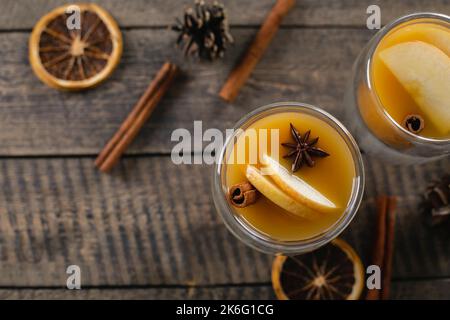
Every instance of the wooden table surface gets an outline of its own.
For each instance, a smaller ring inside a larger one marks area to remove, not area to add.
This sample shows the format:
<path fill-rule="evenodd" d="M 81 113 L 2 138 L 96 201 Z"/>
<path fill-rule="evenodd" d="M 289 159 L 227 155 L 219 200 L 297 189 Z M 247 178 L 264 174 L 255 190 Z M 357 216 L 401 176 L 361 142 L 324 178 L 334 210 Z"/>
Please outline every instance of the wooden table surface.
<path fill-rule="evenodd" d="M 271 0 L 226 1 L 235 44 L 222 60 L 211 63 L 186 60 L 174 48 L 175 34 L 166 28 L 190 1 L 162 0 L 149 1 L 139 0 L 130 1 L 110 0 L 97 1 L 116 18 L 123 32 L 124 52 L 120 65 L 109 80 L 97 88 L 81 93 L 65 93 L 46 87 L 34 75 L 28 63 L 28 37 L 33 26 L 41 16 L 65 1 L 49 0 L 1 0 L 0 29 L 0 298 L 186 298 L 265 299 L 274 297 L 270 281 L 271 257 L 247 248 L 230 234 L 220 220 L 211 201 L 210 186 L 212 167 L 204 165 L 173 165 L 170 156 L 172 131 L 177 128 L 192 129 L 194 120 L 203 120 L 203 128 L 229 128 L 242 116 L 258 106 L 282 100 L 302 101 L 317 105 L 339 117 L 343 114 L 343 94 L 355 57 L 374 33 L 365 27 L 367 5 L 377 4 L 381 7 L 383 24 L 400 15 L 420 11 L 450 12 L 450 0 L 377 1 L 373 0 L 299 0 L 235 102 L 227 105 L 218 98 L 218 92 L 232 67 L 243 53 L 273 4 Z M 374 233 L 375 199 L 378 194 L 395 194 L 399 199 L 394 262 L 392 298 L 450 298 L 450 240 L 448 228 L 430 228 L 424 224 L 418 206 L 421 194 L 427 183 L 450 171 L 450 159 L 413 167 L 390 167 L 365 156 L 367 181 L 364 199 L 357 216 L 343 235 L 367 264 Z M 94 158 L 119 125 L 162 64 L 169 59 L 178 64 L 184 71 L 119 164 L 110 174 L 101 174 L 93 165 Z M 82 290 L 65 290 L 66 266 L 78 264 L 82 271 Z"/>

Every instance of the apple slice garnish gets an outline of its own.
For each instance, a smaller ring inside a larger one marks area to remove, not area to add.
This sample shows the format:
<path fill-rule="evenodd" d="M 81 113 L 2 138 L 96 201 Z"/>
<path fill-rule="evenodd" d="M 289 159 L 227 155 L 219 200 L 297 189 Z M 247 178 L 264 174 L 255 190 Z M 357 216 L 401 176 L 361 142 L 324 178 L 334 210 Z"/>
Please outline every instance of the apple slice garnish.
<path fill-rule="evenodd" d="M 412 97 L 422 111 L 442 134 L 448 134 L 450 131 L 450 57 L 435 46 L 419 41 L 406 42 L 395 45 L 380 52 L 380 58 L 399 81 L 405 89 Z"/>
<path fill-rule="evenodd" d="M 337 207 L 334 203 L 327 198 L 321 193 L 296 175 L 292 174 L 275 160 L 264 153 L 263 158 L 263 163 L 271 178 L 279 188 L 296 201 L 304 205 L 313 210 L 325 213 L 334 211 Z"/>
<path fill-rule="evenodd" d="M 278 206 L 291 213 L 297 216 L 311 220 L 317 217 L 320 213 L 315 211 L 304 205 L 296 201 L 284 192 L 276 185 L 266 176 L 265 176 L 256 168 L 248 164 L 246 172 L 246 176 L 250 183 L 263 195 L 268 199 Z"/>

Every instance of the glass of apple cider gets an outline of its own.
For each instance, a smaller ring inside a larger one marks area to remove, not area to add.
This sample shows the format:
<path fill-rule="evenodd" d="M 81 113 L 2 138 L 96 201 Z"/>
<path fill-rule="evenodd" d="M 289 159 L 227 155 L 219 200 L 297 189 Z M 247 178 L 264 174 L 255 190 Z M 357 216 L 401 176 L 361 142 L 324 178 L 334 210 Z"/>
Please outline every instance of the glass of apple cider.
<path fill-rule="evenodd" d="M 442 14 L 428 13 L 418 13 L 402 17 L 385 26 L 372 38 L 356 60 L 353 70 L 353 75 L 345 97 L 346 112 L 344 122 L 353 134 L 364 152 L 375 155 L 392 164 L 414 164 L 448 156 L 450 152 L 450 17 Z"/>
<path fill-rule="evenodd" d="M 236 123 L 233 134 L 228 136 L 215 167 L 213 186 L 213 199 L 218 212 L 231 232 L 238 238 L 249 246 L 267 253 L 299 254 L 316 249 L 338 236 L 352 220 L 361 202 L 364 186 L 364 172 L 362 159 L 357 144 L 343 125 L 331 115 L 316 107 L 300 103 L 287 102 L 268 105 L 255 110 Z"/>

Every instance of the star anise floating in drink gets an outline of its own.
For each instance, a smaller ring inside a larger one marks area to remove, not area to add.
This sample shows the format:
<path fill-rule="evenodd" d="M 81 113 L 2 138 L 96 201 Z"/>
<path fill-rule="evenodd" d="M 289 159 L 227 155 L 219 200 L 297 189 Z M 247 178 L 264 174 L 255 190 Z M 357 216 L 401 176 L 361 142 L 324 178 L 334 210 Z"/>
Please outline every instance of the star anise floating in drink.
<path fill-rule="evenodd" d="M 295 141 L 295 143 L 282 143 L 282 146 L 292 149 L 283 158 L 288 158 L 293 157 L 294 159 L 292 166 L 292 172 L 296 172 L 306 163 L 309 167 L 313 167 L 315 165 L 315 161 L 311 157 L 319 157 L 321 158 L 329 156 L 329 154 L 323 150 L 315 146 L 320 138 L 318 137 L 309 140 L 310 136 L 311 130 L 309 130 L 302 136 L 296 128 L 291 123 L 290 128 L 291 134 Z"/>

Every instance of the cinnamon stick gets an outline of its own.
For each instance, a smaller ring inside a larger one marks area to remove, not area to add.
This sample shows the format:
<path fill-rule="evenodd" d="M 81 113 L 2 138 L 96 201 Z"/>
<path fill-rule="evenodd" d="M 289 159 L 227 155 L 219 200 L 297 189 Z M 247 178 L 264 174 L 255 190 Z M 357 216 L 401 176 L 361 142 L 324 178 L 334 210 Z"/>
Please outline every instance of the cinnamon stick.
<path fill-rule="evenodd" d="M 383 265 L 383 270 L 384 274 L 382 284 L 381 296 L 381 300 L 385 300 L 389 299 L 391 279 L 392 275 L 392 265 L 394 246 L 395 227 L 396 217 L 396 197 L 389 197 L 387 212 L 386 230 L 385 253 L 385 257 Z"/>
<path fill-rule="evenodd" d="M 382 276 L 384 273 L 383 269 L 384 259 L 384 252 L 386 237 L 386 219 L 388 202 L 388 198 L 385 196 L 381 196 L 377 198 L 377 211 L 376 232 L 376 236 L 374 244 L 372 256 L 372 260 L 371 264 L 379 266 L 381 269 Z M 376 289 L 372 289 L 367 291 L 366 300 L 378 300 L 380 297 L 380 290 Z M 383 285 L 383 281 L 381 281 L 381 285 Z"/>
<path fill-rule="evenodd" d="M 229 191 L 229 198 L 231 203 L 236 207 L 243 208 L 250 205 L 255 203 L 258 197 L 258 193 L 255 187 L 249 182 L 246 181 L 241 183 L 233 185 Z"/>
<path fill-rule="evenodd" d="M 106 172 L 110 170 L 117 162 L 125 150 L 136 136 L 170 86 L 178 71 L 177 66 L 167 61 L 159 71 L 137 103 L 127 117 L 118 130 L 105 146 L 95 160 L 95 164 L 101 171 Z"/>
<path fill-rule="evenodd" d="M 380 267 L 381 271 L 381 290 L 375 289 L 368 290 L 366 297 L 366 300 L 385 300 L 389 298 L 391 277 L 392 273 L 392 263 L 394 247 L 396 201 L 396 197 L 380 196 L 377 200 L 377 219 L 376 236 L 374 244 L 372 259 L 372 264 Z"/>
<path fill-rule="evenodd" d="M 228 102 L 232 102 L 238 94 L 241 88 L 248 78 L 256 65 L 259 61 L 276 33 L 281 23 L 282 19 L 286 16 L 289 11 L 295 4 L 295 0 L 278 0 L 271 10 L 242 60 L 240 62 L 229 75 L 228 79 L 220 91 L 219 96 Z"/>

